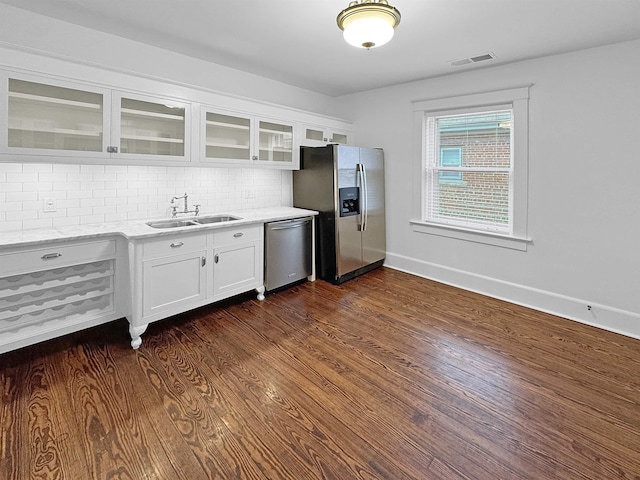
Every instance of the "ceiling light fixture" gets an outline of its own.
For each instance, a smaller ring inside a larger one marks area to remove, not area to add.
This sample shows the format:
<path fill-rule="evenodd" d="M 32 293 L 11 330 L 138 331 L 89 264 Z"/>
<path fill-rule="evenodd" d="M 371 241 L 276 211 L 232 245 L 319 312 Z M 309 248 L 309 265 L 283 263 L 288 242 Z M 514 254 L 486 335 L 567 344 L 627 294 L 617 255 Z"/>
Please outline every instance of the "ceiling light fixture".
<path fill-rule="evenodd" d="M 401 16 L 399 11 L 385 0 L 359 0 L 350 2 L 348 7 L 338 14 L 337 19 L 338 27 L 342 30 L 345 41 L 356 47 L 370 49 L 384 45 L 392 39 L 395 27 L 400 23 Z"/>

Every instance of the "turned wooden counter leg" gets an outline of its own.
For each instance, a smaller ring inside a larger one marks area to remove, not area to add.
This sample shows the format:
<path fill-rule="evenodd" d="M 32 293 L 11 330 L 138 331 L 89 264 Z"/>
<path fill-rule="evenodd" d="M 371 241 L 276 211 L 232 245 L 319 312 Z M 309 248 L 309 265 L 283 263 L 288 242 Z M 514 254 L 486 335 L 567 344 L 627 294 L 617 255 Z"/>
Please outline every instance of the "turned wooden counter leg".
<path fill-rule="evenodd" d="M 131 345 L 133 349 L 138 349 L 142 343 L 141 335 L 147 330 L 148 324 L 138 326 L 130 325 L 129 330 L 130 335 L 132 339 L 131 341 Z"/>

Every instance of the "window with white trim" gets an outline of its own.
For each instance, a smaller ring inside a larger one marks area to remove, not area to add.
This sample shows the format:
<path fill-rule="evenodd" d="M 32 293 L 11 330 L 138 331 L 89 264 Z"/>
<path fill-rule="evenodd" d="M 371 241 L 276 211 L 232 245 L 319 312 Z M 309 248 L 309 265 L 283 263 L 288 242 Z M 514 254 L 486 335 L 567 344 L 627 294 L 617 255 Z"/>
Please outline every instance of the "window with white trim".
<path fill-rule="evenodd" d="M 414 108 L 416 136 L 420 143 L 416 148 L 415 176 L 414 185 L 414 214 L 412 222 L 415 231 L 464 239 L 525 250 L 527 239 L 528 87 L 416 102 Z"/>
<path fill-rule="evenodd" d="M 439 115 L 426 113 L 425 128 L 425 221 L 454 225 L 471 229 L 492 231 L 507 234 L 512 234 L 512 174 L 511 125 L 512 111 L 508 110 L 489 110 L 482 112 Z M 453 149 L 446 145 L 460 145 Z"/>

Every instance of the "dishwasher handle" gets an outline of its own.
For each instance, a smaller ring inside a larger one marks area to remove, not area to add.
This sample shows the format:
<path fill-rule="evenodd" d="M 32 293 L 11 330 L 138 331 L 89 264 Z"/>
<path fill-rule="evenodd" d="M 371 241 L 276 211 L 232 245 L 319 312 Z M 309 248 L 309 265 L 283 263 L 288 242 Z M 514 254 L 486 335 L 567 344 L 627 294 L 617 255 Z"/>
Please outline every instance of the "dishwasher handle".
<path fill-rule="evenodd" d="M 306 219 L 301 221 L 287 222 L 277 222 L 270 225 L 269 224 L 267 228 L 272 231 L 288 229 L 301 227 L 306 225 L 312 220 Z"/>

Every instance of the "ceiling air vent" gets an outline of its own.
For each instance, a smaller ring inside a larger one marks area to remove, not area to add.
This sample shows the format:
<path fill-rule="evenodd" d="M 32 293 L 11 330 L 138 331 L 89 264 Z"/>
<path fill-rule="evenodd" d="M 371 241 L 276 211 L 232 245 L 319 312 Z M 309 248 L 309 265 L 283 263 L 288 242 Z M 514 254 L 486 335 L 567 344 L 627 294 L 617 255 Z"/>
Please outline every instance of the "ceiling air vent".
<path fill-rule="evenodd" d="M 477 63 L 485 61 L 492 60 L 496 58 L 495 54 L 491 52 L 467 58 L 452 61 L 449 63 L 453 66 L 460 66 Z"/>

